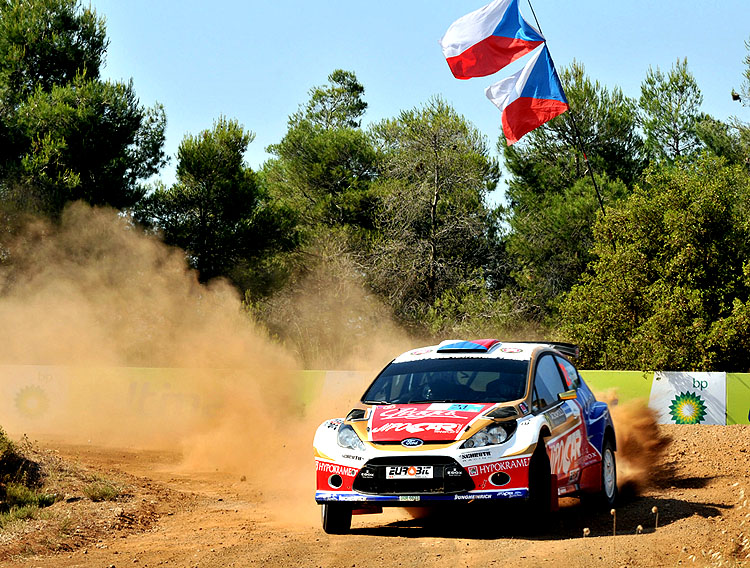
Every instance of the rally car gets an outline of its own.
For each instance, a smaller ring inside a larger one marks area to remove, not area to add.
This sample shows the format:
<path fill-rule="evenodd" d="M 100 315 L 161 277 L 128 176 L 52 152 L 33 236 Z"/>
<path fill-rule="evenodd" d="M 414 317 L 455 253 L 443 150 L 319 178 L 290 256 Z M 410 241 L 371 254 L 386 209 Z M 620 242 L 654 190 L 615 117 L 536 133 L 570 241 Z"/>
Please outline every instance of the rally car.
<path fill-rule="evenodd" d="M 542 517 L 557 509 L 559 496 L 588 496 L 611 507 L 617 498 L 615 431 L 607 404 L 596 399 L 568 358 L 577 356 L 577 347 L 563 343 L 502 342 L 493 338 L 471 341 L 453 340 L 403 353 L 384 368 L 362 396 L 361 403 L 345 417 L 325 421 L 316 431 L 314 445 L 317 475 L 316 502 L 322 506 L 322 525 L 326 533 L 348 533 L 353 514 L 382 512 L 382 506 L 423 506 L 484 500 L 515 500 Z"/>

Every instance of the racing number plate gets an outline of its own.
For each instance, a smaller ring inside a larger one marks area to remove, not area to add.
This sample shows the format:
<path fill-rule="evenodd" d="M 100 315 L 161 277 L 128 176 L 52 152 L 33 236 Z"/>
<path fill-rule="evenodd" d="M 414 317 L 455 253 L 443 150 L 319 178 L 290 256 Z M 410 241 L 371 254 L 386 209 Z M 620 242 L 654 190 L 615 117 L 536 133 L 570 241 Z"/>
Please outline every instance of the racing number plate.
<path fill-rule="evenodd" d="M 386 479 L 429 479 L 433 478 L 433 466 L 387 466 L 386 471 Z"/>

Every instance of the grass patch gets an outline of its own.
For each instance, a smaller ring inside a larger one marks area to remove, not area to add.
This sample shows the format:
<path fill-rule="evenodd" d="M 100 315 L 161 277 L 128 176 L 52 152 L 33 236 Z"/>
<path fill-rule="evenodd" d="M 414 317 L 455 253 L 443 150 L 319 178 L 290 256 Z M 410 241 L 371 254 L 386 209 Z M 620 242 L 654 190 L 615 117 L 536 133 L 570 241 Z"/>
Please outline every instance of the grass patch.
<path fill-rule="evenodd" d="M 83 489 L 84 495 L 92 501 L 96 502 L 116 500 L 122 492 L 121 488 L 117 485 L 105 479 L 97 479 L 92 482 L 87 484 Z"/>
<path fill-rule="evenodd" d="M 28 505 L 29 506 L 13 507 L 6 512 L 0 513 L 0 529 L 4 529 L 17 522 L 30 520 L 37 518 L 40 510 L 38 506 Z"/>
<path fill-rule="evenodd" d="M 6 486 L 5 504 L 8 508 L 29 506 L 41 508 L 47 507 L 55 503 L 58 499 L 57 495 L 39 491 L 21 484 L 11 483 Z"/>

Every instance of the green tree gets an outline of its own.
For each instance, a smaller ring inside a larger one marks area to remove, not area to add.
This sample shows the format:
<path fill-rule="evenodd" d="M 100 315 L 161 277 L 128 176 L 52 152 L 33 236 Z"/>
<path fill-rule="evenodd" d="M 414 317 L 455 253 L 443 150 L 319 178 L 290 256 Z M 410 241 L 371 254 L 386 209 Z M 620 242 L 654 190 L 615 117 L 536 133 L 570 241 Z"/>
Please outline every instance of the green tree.
<path fill-rule="evenodd" d="M 693 76 L 688 70 L 687 59 L 678 60 L 666 76 L 657 66 L 656 70 L 650 68 L 646 78 L 642 84 L 639 104 L 641 111 L 641 121 L 646 137 L 646 147 L 657 160 L 673 160 L 681 156 L 688 156 L 702 147 L 696 131 L 696 126 L 702 116 L 699 112 L 703 97 Z"/>
<path fill-rule="evenodd" d="M 310 101 L 289 119 L 289 128 L 283 139 L 277 144 L 269 146 L 268 151 L 277 157 L 265 165 L 264 170 L 271 193 L 298 213 L 298 221 L 307 239 L 312 241 L 321 231 L 328 232 L 334 228 L 347 227 L 355 231 L 372 229 L 376 201 L 369 188 L 375 172 L 375 152 L 367 135 L 357 127 L 367 104 L 362 100 L 364 89 L 352 72 L 336 70 L 328 77 L 331 84 L 310 90 Z"/>
<path fill-rule="evenodd" d="M 498 178 L 497 164 L 489 155 L 486 141 L 475 128 L 440 98 L 434 98 L 422 108 L 402 112 L 397 119 L 383 121 L 373 127 L 372 134 L 380 154 L 377 188 L 383 202 L 378 217 L 378 228 L 383 236 L 374 243 L 370 253 L 368 271 L 371 286 L 388 301 L 398 315 L 407 320 L 418 321 L 440 295 L 468 279 L 482 279 L 482 271 L 496 244 L 496 218 L 485 202 L 487 193 L 495 188 Z"/>
<path fill-rule="evenodd" d="M 517 306 L 527 315 L 539 321 L 551 313 L 554 300 L 562 293 L 569 290 L 585 271 L 592 258 L 590 251 L 593 241 L 592 227 L 601 207 L 588 168 L 593 170 L 604 204 L 612 204 L 626 195 L 643 172 L 643 144 L 637 130 L 636 104 L 618 89 L 610 90 L 588 78 L 582 65 L 575 62 L 559 74 L 570 104 L 570 110 L 530 133 L 520 143 L 507 147 L 502 139 L 497 143 L 504 153 L 505 165 L 509 172 L 506 219 L 510 230 L 507 247 L 513 263 L 513 273 L 517 288 Z M 579 143 L 586 149 L 589 165 L 585 162 Z"/>
<path fill-rule="evenodd" d="M 337 69 L 328 76 L 329 84 L 311 89 L 309 93 L 310 99 L 305 105 L 304 110 L 295 115 L 294 122 L 308 120 L 312 123 L 325 129 L 342 128 L 359 128 L 361 124 L 361 118 L 367 107 L 367 103 L 363 100 L 364 88 L 353 72 Z"/>
<path fill-rule="evenodd" d="M 504 155 L 505 166 L 509 172 L 507 197 L 512 208 L 533 206 L 539 196 L 553 192 L 563 192 L 588 175 L 587 168 L 610 179 L 623 181 L 630 188 L 640 176 L 645 166 L 642 141 L 638 133 L 637 107 L 635 101 L 625 96 L 619 88 L 611 90 L 588 78 L 582 64 L 573 61 L 571 66 L 562 70 L 559 76 L 571 107 L 568 111 L 526 135 L 522 141 L 508 147 L 502 137 L 498 144 Z M 581 152 L 581 144 L 585 149 L 590 166 L 587 165 Z"/>
<path fill-rule="evenodd" d="M 699 370 L 732 371 L 747 370 L 747 351 L 750 346 L 750 212 L 750 178 L 741 166 L 728 166 L 719 158 L 703 155 L 692 163 L 683 159 L 653 167 L 644 181 L 629 198 L 612 207 L 596 226 L 593 271 L 568 293 L 561 306 L 561 335 L 581 345 L 584 366 L 591 368 L 662 370 Z"/>
<path fill-rule="evenodd" d="M 131 83 L 100 81 L 99 76 L 107 46 L 104 22 L 91 8 L 82 8 L 78 0 L 7 0 L 0 3 L 0 164 L 0 200 L 8 206 L 58 215 L 67 201 L 83 199 L 94 205 L 108 204 L 121 209 L 133 206 L 145 193 L 142 183 L 160 169 L 166 161 L 163 153 L 165 114 L 160 104 L 148 109 L 140 106 Z"/>
<path fill-rule="evenodd" d="M 745 69 L 743 72 L 743 81 L 740 88 L 740 93 L 736 93 L 733 89 L 732 94 L 734 99 L 740 101 L 745 106 L 750 106 L 750 40 L 745 42 L 745 46 L 748 52 L 744 57 L 743 62 L 745 65 Z"/>
<path fill-rule="evenodd" d="M 0 83 L 3 87 L 1 97 L 3 105 L 13 107 L 31 96 L 38 89 L 49 93 L 53 87 L 70 83 L 79 75 L 84 75 L 89 79 L 97 79 L 108 47 L 104 21 L 91 8 L 82 8 L 78 0 L 4 0 L 0 5 Z"/>
<path fill-rule="evenodd" d="M 557 299 L 579 281 L 594 257 L 591 249 L 594 243 L 593 226 L 601 212 L 594 187 L 589 179 L 584 178 L 579 180 L 571 187 L 559 193 L 549 193 L 541 196 L 533 206 L 515 209 L 510 221 L 511 233 L 508 238 L 507 247 L 509 254 L 513 260 L 512 271 L 514 281 L 519 289 L 518 307 L 524 315 L 538 321 L 542 321 L 554 313 Z M 602 176 L 596 176 L 598 188 L 606 203 L 613 204 L 630 193 L 621 180 L 612 181 Z"/>
<path fill-rule="evenodd" d="M 707 149 L 716 155 L 725 158 L 728 163 L 742 165 L 750 171 L 750 124 L 745 123 L 736 118 L 732 118 L 727 122 L 723 122 L 708 116 L 706 116 L 696 124 L 696 134 Z"/>
<path fill-rule="evenodd" d="M 271 204 L 256 174 L 244 162 L 244 153 L 255 134 L 246 131 L 237 121 L 220 118 L 211 130 L 205 130 L 196 136 L 186 135 L 178 149 L 177 182 L 171 188 L 159 187 L 145 199 L 137 211 L 136 219 L 157 229 L 167 243 L 181 247 L 186 251 L 190 265 L 198 270 L 201 282 L 220 276 L 230 277 L 242 289 L 252 288 L 255 293 L 262 287 L 246 273 L 267 255 L 294 246 L 294 236 L 287 213 Z"/>

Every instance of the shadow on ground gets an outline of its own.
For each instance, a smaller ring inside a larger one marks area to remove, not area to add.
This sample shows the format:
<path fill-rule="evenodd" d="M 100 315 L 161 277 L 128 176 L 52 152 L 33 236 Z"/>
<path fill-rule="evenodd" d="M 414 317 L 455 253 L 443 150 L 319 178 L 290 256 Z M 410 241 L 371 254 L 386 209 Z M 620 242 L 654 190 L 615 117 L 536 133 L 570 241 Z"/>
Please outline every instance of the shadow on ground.
<path fill-rule="evenodd" d="M 415 538 L 428 537 L 485 539 L 512 538 L 528 538 L 538 540 L 550 540 L 584 538 L 584 529 L 588 529 L 590 536 L 612 536 L 614 527 L 617 535 L 635 535 L 640 524 L 644 533 L 654 532 L 656 526 L 656 516 L 652 511 L 655 506 L 658 512 L 658 526 L 663 527 L 682 519 L 696 515 L 706 518 L 720 516 L 722 510 L 730 508 L 726 505 L 650 496 L 629 498 L 616 509 L 616 518 L 609 511 L 584 505 L 576 498 L 561 499 L 561 508 L 548 519 L 530 518 L 524 512 L 522 507 L 513 507 L 503 504 L 472 503 L 431 509 L 421 509 L 414 512 L 417 517 L 411 520 L 395 522 L 379 527 L 356 528 L 356 516 L 352 534 Z"/>

